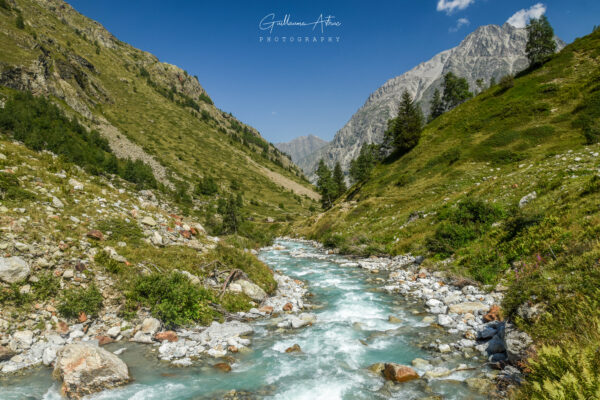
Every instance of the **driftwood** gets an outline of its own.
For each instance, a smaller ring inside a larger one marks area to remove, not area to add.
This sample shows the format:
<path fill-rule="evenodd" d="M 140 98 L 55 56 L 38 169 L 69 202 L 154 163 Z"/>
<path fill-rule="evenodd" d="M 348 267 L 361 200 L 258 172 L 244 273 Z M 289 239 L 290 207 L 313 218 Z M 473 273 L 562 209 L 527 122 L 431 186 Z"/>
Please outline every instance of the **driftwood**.
<path fill-rule="evenodd" d="M 224 309 L 220 304 L 210 302 L 209 305 L 214 309 L 225 316 L 226 319 L 241 321 L 247 321 L 246 319 L 235 314 L 233 314 Z"/>
<path fill-rule="evenodd" d="M 235 277 L 239 278 L 246 277 L 246 275 L 242 270 L 238 269 L 233 269 L 230 273 L 224 282 L 219 295 L 219 299 L 221 299 L 225 292 L 227 287 L 229 284 L 233 279 Z"/>

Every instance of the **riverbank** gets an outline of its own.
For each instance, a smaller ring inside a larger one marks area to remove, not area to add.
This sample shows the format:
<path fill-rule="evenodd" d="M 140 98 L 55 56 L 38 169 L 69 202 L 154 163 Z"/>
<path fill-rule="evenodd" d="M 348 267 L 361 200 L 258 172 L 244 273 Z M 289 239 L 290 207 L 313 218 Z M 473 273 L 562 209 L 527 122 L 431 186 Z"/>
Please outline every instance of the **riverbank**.
<path fill-rule="evenodd" d="M 129 366 L 134 383 L 103 393 L 93 398 L 127 399 L 144 392 L 145 398 L 159 398 L 165 394 L 163 387 L 172 387 L 175 398 L 233 398 L 237 395 L 247 398 L 299 399 L 306 398 L 349 399 L 376 398 L 408 398 L 421 399 L 435 394 L 449 399 L 488 398 L 493 389 L 492 380 L 503 374 L 492 368 L 475 346 L 483 343 L 474 338 L 475 347 L 459 343 L 464 333 L 459 326 L 442 329 L 437 320 L 441 314 L 454 318 L 453 313 L 435 314 L 425 298 L 407 291 L 405 296 L 399 296 L 401 280 L 406 280 L 408 286 L 425 294 L 442 279 L 423 276 L 416 259 L 354 259 L 328 253 L 317 244 L 304 241 L 281 240 L 272 246 L 261 250 L 259 257 L 273 269 L 279 286 L 278 292 L 248 313 L 237 313 L 232 321 L 174 331 L 177 341 L 161 336 L 159 330 L 152 337 L 152 346 L 122 341 L 109 344 L 105 348 L 113 352 L 126 351 L 119 355 Z M 408 382 L 395 384 L 384 379 L 380 367 L 394 363 L 410 366 L 418 378 Z M 17 387 L 6 381 L 1 383 L 9 394 L 28 386 L 29 377 L 13 378 Z M 58 392 L 57 385 L 47 380 L 41 397 L 54 399 Z M 478 300 L 479 292 L 465 294 L 484 304 L 493 303 L 494 297 Z M 31 379 L 40 380 L 43 370 L 35 369 Z M 474 321 L 483 317 L 483 310 L 472 313 Z M 391 288 L 390 276 L 396 277 L 398 288 Z M 476 335 L 478 331 L 472 322 L 467 324 Z M 455 294 L 452 285 L 440 285 Z M 85 335 L 72 341 L 84 341 Z"/>

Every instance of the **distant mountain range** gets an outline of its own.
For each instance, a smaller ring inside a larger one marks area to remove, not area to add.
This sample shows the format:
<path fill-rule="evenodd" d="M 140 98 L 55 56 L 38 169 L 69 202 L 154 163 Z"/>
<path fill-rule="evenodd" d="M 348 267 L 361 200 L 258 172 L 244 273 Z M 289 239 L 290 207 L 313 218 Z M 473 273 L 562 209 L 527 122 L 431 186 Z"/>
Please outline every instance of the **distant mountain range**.
<path fill-rule="evenodd" d="M 515 74 L 528 66 L 525 50 L 527 39 L 527 30 L 506 23 L 502 26 L 494 25 L 481 26 L 465 38 L 457 47 L 441 52 L 428 61 L 420 64 L 411 70 L 390 80 L 370 95 L 366 102 L 336 134 L 333 140 L 327 145 L 296 162 L 308 176 L 313 174 L 320 159 L 324 159 L 328 165 L 333 166 L 338 160 L 344 169 L 348 169 L 350 161 L 357 156 L 364 143 L 381 143 L 389 119 L 395 116 L 402 92 L 406 90 L 419 102 L 425 114 L 428 114 L 430 101 L 436 88 L 441 88 L 444 74 L 451 72 L 467 79 L 472 92 L 477 89 L 476 81 L 481 78 L 487 86 L 492 78 L 497 80 L 508 74 Z M 558 38 L 558 50 L 566 45 Z"/>
<path fill-rule="evenodd" d="M 303 159 L 313 153 L 324 147 L 328 142 L 314 135 L 310 135 L 306 136 L 303 136 L 296 138 L 289 142 L 281 143 L 276 143 L 275 146 L 281 151 L 291 156 L 292 161 L 297 164 Z"/>

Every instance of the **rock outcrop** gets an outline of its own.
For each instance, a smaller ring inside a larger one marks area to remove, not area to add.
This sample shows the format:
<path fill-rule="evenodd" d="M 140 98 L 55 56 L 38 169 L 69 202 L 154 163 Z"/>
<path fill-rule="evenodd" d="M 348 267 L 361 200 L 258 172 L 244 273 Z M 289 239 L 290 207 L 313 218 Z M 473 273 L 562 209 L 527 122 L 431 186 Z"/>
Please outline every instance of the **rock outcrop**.
<path fill-rule="evenodd" d="M 328 142 L 314 135 L 310 135 L 306 136 L 302 136 L 285 143 L 278 143 L 274 145 L 283 152 L 289 155 L 294 163 L 296 163 L 328 144 Z"/>
<path fill-rule="evenodd" d="M 66 346 L 59 352 L 54 371 L 55 378 L 62 380 L 62 391 L 68 398 L 75 399 L 103 390 L 123 385 L 130 381 L 128 367 L 118 356 L 92 344 L 74 343 Z"/>

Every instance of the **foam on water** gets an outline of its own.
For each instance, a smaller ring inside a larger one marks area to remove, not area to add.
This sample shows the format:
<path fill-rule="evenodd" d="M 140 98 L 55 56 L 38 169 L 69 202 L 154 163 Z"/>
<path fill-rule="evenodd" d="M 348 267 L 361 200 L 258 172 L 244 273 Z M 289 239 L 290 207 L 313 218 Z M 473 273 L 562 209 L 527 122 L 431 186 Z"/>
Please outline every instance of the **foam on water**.
<path fill-rule="evenodd" d="M 286 250 L 269 249 L 260 253 L 260 258 L 274 269 L 280 270 L 291 277 L 304 280 L 314 295 L 310 301 L 322 307 L 314 310 L 318 321 L 311 326 L 292 332 L 278 332 L 270 321 L 256 322 L 251 354 L 246 355 L 238 354 L 231 373 L 225 374 L 216 371 L 208 365 L 185 368 L 175 368 L 153 361 L 155 356 L 146 353 L 149 348 L 138 345 L 127 344 L 128 350 L 121 356 L 130 367 L 135 382 L 124 387 L 91 396 L 93 400 L 190 399 L 213 399 L 232 389 L 254 392 L 258 397 L 273 400 L 357 400 L 394 398 L 403 399 L 416 399 L 438 394 L 445 399 L 480 398 L 459 381 L 471 376 L 468 371 L 452 374 L 453 383 L 442 380 L 431 381 L 427 387 L 423 382 L 398 385 L 390 391 L 384 385 L 382 379 L 365 370 L 367 366 L 376 362 L 394 362 L 409 364 L 416 357 L 429 359 L 433 356 L 417 346 L 417 340 L 427 329 L 419 317 L 412 315 L 415 305 L 395 296 L 373 290 L 376 285 L 366 280 L 372 276 L 357 268 L 339 265 L 350 261 L 342 257 L 329 255 L 307 244 L 288 241 L 278 241 Z M 18 382 L 0 381 L 3 399 L 26 399 L 60 400 L 59 386 L 50 380 L 49 370 L 42 370 L 29 378 L 20 378 Z M 302 353 L 285 353 L 286 349 L 297 343 L 302 349 Z M 389 314 L 401 318 L 401 324 L 394 324 L 388 321 Z"/>

